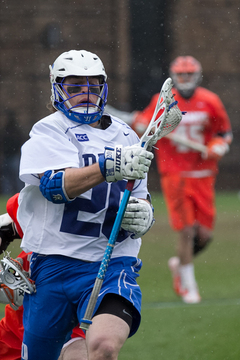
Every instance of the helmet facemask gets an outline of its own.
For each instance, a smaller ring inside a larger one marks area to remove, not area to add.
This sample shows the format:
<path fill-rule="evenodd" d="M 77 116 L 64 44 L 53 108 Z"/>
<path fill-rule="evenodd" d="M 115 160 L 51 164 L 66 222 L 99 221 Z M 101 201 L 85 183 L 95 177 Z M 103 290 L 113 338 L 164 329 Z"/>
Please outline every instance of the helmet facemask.
<path fill-rule="evenodd" d="M 53 83 L 54 99 L 54 107 L 59 110 L 63 112 L 68 118 L 74 121 L 81 123 L 90 124 L 95 122 L 99 120 L 103 114 L 104 108 L 106 104 L 107 94 L 107 85 L 102 76 L 94 77 L 88 76 L 83 78 L 86 80 L 81 79 L 82 84 L 78 84 L 78 78 L 80 77 L 75 77 L 76 81 L 68 83 L 68 76 L 66 79 L 56 78 L 57 82 Z M 71 104 L 71 99 L 73 99 L 81 96 L 82 100 L 76 104 Z M 99 79 L 99 84 L 93 84 L 92 78 Z M 94 97 L 97 101 L 90 101 Z M 84 88 L 84 91 L 81 90 Z"/>
<path fill-rule="evenodd" d="M 186 98 L 190 98 L 193 94 L 195 90 L 201 82 L 202 78 L 202 68 L 200 62 L 191 56 L 178 56 L 170 65 L 170 75 L 173 81 L 175 87 L 179 92 L 182 97 Z"/>
<path fill-rule="evenodd" d="M 198 73 L 179 73 L 173 74 L 171 75 L 174 85 L 177 89 L 183 98 L 190 98 L 193 94 L 198 85 L 201 83 L 202 76 L 201 73 L 197 72 Z"/>

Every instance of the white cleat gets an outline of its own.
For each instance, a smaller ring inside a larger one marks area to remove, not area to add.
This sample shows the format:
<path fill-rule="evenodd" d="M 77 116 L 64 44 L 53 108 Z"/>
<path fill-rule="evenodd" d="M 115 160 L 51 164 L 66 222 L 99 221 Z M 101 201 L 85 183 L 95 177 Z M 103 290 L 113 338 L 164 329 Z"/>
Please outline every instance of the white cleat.
<path fill-rule="evenodd" d="M 182 295 L 181 296 L 184 303 L 189 304 L 196 304 L 201 302 L 201 298 L 198 290 L 196 286 L 195 288 L 189 289 L 184 290 Z"/>
<path fill-rule="evenodd" d="M 182 298 L 183 302 L 187 304 L 196 304 L 200 302 L 201 302 L 201 296 L 200 298 L 198 287 L 195 281 L 195 279 L 190 279 L 190 284 L 187 280 L 188 285 L 186 285 L 186 281 L 185 282 L 185 287 L 183 284 L 182 273 L 180 270 L 180 260 L 179 258 L 175 256 L 176 257 L 171 257 L 168 261 L 168 266 L 171 272 L 173 281 L 173 288 L 175 293 Z M 186 276 L 185 279 L 186 280 Z"/>

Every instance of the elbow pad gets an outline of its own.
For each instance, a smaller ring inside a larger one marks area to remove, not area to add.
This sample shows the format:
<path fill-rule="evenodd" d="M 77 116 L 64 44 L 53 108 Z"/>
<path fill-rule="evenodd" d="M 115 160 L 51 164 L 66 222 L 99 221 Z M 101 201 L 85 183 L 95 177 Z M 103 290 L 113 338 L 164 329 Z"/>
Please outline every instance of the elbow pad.
<path fill-rule="evenodd" d="M 67 203 L 75 199 L 70 199 L 67 194 L 64 187 L 64 179 L 65 171 L 60 171 L 56 173 L 54 173 L 54 171 L 49 170 L 44 173 L 44 174 L 40 180 L 40 185 L 39 187 L 42 194 L 47 200 L 56 204 Z"/>

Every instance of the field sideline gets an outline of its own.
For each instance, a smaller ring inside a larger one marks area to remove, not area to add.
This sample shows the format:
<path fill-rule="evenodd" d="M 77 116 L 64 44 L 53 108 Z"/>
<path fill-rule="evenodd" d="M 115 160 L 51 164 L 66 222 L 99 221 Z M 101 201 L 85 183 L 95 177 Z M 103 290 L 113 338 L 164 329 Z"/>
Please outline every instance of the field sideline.
<path fill-rule="evenodd" d="M 169 227 L 165 206 L 161 193 L 153 193 L 152 198 L 155 211 L 156 223 L 149 233 L 144 236 L 142 248 L 140 254 L 143 264 L 139 279 L 143 294 L 142 319 L 140 328 L 136 335 L 128 340 L 120 353 L 119 360 L 161 360 L 240 360 L 240 354 L 240 259 L 240 198 L 238 192 L 219 192 L 216 199 L 217 213 L 218 214 L 214 233 L 214 241 L 204 253 L 195 259 L 195 271 L 201 295 L 203 299 L 201 303 L 196 305 L 185 305 L 173 292 L 171 286 L 171 277 L 167 267 L 167 261 L 174 253 L 176 235 Z M 12 256 L 16 256 L 20 250 L 18 239 L 10 248 Z M 0 199 L 0 209 L 1 213 L 5 212 L 6 197 Z M 0 304 L 0 319 L 4 316 L 4 306 Z"/>

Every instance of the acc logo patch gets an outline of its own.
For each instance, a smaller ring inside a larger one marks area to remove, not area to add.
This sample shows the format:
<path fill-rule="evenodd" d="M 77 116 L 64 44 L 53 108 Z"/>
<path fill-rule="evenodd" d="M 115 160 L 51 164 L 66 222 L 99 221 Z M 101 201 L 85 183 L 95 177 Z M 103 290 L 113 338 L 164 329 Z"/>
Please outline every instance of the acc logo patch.
<path fill-rule="evenodd" d="M 89 141 L 89 139 L 87 135 L 88 134 L 75 134 L 76 138 L 79 142 L 88 141 Z"/>

